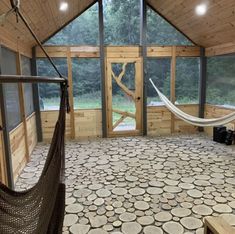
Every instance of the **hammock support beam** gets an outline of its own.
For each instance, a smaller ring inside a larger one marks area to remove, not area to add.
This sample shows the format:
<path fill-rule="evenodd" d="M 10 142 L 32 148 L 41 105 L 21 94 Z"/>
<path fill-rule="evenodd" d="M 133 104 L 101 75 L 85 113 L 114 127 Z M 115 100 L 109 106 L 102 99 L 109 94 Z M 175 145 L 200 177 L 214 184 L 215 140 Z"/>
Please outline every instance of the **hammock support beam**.
<path fill-rule="evenodd" d="M 67 79 L 63 78 L 59 78 L 55 77 L 55 78 L 43 76 L 34 76 L 16 75 L 0 75 L 0 83 L 16 83 L 20 82 L 25 83 L 62 83 L 67 84 Z"/>

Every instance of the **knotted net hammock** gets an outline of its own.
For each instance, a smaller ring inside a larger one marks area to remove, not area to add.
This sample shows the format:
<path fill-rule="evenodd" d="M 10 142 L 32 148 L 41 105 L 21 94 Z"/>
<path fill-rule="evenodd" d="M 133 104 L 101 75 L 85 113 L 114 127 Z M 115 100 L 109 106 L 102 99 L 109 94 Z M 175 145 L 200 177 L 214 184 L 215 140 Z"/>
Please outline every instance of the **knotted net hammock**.
<path fill-rule="evenodd" d="M 59 115 L 54 132 L 51 145 L 47 157 L 42 173 L 37 184 L 29 190 L 22 192 L 16 192 L 11 190 L 0 182 L 0 234 L 57 234 L 62 233 L 62 229 L 64 216 L 65 202 L 64 166 L 64 160 L 65 156 L 64 141 L 65 125 L 67 86 L 61 88 L 61 98 Z"/>
<path fill-rule="evenodd" d="M 162 101 L 169 110 L 175 115 L 179 118 L 188 123 L 197 126 L 204 127 L 224 125 L 229 123 L 235 120 L 235 112 L 233 112 L 223 117 L 210 119 L 205 119 L 196 117 L 188 114 L 182 111 L 178 108 L 172 103 L 170 101 L 165 95 L 163 95 L 155 85 L 151 79 L 149 79 L 154 88 Z"/>

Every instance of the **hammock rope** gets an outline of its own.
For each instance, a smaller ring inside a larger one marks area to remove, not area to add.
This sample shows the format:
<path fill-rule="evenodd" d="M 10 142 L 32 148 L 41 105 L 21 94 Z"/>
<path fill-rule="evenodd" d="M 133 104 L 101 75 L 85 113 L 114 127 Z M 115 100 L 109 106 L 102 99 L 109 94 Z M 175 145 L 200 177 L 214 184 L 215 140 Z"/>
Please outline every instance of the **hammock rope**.
<path fill-rule="evenodd" d="M 159 96 L 162 101 L 169 110 L 179 118 L 188 123 L 192 125 L 203 127 L 210 127 L 228 124 L 229 123 L 235 120 L 235 112 L 233 112 L 225 116 L 219 118 L 205 119 L 196 117 L 188 114 L 184 112 L 178 108 L 163 94 L 160 91 L 155 85 L 152 80 L 153 79 L 149 79 L 153 87 Z"/>

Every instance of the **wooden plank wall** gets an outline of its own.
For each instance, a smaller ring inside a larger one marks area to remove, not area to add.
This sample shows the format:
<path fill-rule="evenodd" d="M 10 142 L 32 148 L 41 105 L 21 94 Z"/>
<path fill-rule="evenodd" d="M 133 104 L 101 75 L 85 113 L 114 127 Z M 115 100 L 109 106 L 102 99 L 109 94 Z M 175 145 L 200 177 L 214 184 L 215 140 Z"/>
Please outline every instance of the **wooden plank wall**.
<path fill-rule="evenodd" d="M 196 133 L 197 131 L 197 127 L 191 126 L 193 125 L 188 124 L 181 120 L 176 117 L 173 118 L 173 123 L 172 122 L 172 117 L 171 113 L 166 107 L 162 106 L 149 106 L 147 109 L 147 119 L 148 135 L 152 136 L 156 136 L 167 135 L 174 133 L 180 133 L 184 134 L 189 133 Z M 198 116 L 198 112 L 199 106 L 198 104 L 189 104 L 187 105 L 177 105 L 180 109 L 189 114 L 194 116 Z"/>
<path fill-rule="evenodd" d="M 27 156 L 25 144 L 25 135 L 24 126 L 22 122 L 21 124 L 17 126 L 17 127 L 10 132 L 10 144 L 12 160 L 12 166 L 13 172 L 14 180 L 15 182 L 18 176 L 25 166 L 27 162 Z"/>
<path fill-rule="evenodd" d="M 28 145 L 29 156 L 30 155 L 31 155 L 34 149 L 37 144 L 37 136 L 36 119 L 36 114 L 34 113 L 26 119 L 27 123 Z"/>
<path fill-rule="evenodd" d="M 206 55 L 207 57 L 211 56 L 215 56 L 229 54 L 235 53 L 235 42 L 230 42 L 232 43 L 228 43 L 206 48 Z"/>
<path fill-rule="evenodd" d="M 10 138 L 10 143 L 12 158 L 12 163 L 14 180 L 16 181 L 16 180 L 28 161 L 27 151 L 31 153 L 32 153 L 33 150 L 37 143 L 36 121 L 36 117 L 34 113 L 32 115 L 27 118 L 28 140 L 29 146 L 28 144 L 29 149 L 26 149 L 25 138 L 26 131 L 25 131 L 23 122 L 10 132 L 9 136 Z"/>
<path fill-rule="evenodd" d="M 102 133 L 102 119 L 101 110 L 99 109 L 94 109 L 92 110 L 75 110 L 74 112 L 75 124 L 75 134 L 74 138 L 76 139 L 88 137 L 101 137 Z M 42 124 L 43 140 L 45 141 L 49 141 L 51 140 L 55 125 L 58 115 L 58 111 L 42 111 L 41 114 Z M 70 131 L 72 130 L 70 126 L 71 122 L 70 121 L 70 115 L 66 115 L 66 139 L 71 139 L 71 134 L 74 134 Z"/>
<path fill-rule="evenodd" d="M 0 181 L 5 184 L 7 184 L 6 166 L 6 164 L 4 152 L 3 137 L 3 133 L 0 129 Z M 2 128 L 1 114 L 0 116 L 0 125 Z"/>
<path fill-rule="evenodd" d="M 71 57 L 86 58 L 99 58 L 100 54 L 99 51 L 99 47 L 93 46 L 73 46 L 69 47 L 63 46 L 44 46 L 49 55 L 56 58 L 66 57 L 69 50 Z M 137 58 L 141 57 L 141 47 L 137 46 L 109 46 L 105 48 L 106 57 L 113 58 Z M 172 46 L 152 46 L 147 48 L 147 57 L 171 57 L 173 52 L 172 50 Z M 196 46 L 176 46 L 176 56 L 183 57 L 195 57 L 200 56 L 200 48 Z M 37 47 L 36 52 L 36 56 L 39 58 L 45 58 L 45 55 L 39 47 Z"/>
<path fill-rule="evenodd" d="M 102 135 L 102 125 L 101 110 L 74 110 L 67 116 L 66 133 L 66 137 L 71 139 L 83 137 L 98 137 Z M 100 54 L 99 51 L 99 47 L 93 46 L 46 46 L 45 48 L 51 57 L 58 58 L 67 58 L 68 66 L 68 75 L 70 90 L 69 88 L 71 109 L 73 110 L 74 106 L 72 98 L 72 89 L 73 85 L 72 80 L 72 69 L 71 58 L 99 58 Z M 195 129 L 190 129 L 189 127 L 178 120 L 173 118 L 168 111 L 163 111 L 160 109 L 152 107 L 148 108 L 148 116 L 149 114 L 148 123 L 150 133 L 156 133 L 156 128 L 155 115 L 162 120 L 160 121 L 163 125 L 159 126 L 158 133 L 163 134 L 169 133 L 177 131 L 178 132 L 195 131 Z M 196 57 L 200 56 L 200 48 L 195 46 L 152 46 L 148 48 L 147 56 L 152 58 L 167 57 Z M 141 47 L 137 46 L 109 46 L 105 48 L 106 57 L 118 59 L 127 58 L 132 59 L 141 58 Z M 41 114 L 42 120 L 43 138 L 47 141 L 51 139 L 55 124 L 58 115 L 58 111 L 42 111 Z M 45 56 L 41 49 L 37 47 L 36 54 L 37 58 L 44 58 Z M 198 114 L 193 108 L 192 112 L 188 106 L 181 108 L 189 108 L 189 112 L 191 112 L 197 116 Z M 174 59 L 172 65 L 174 71 L 175 69 L 176 59 Z M 170 126 L 172 130 L 167 130 L 168 126 Z M 161 113 L 163 113 L 162 117 L 158 117 Z M 170 123 L 167 122 L 170 117 Z"/>
<path fill-rule="evenodd" d="M 234 109 L 233 109 L 211 105 L 207 104 L 205 110 L 205 118 L 216 118 L 224 116 L 235 111 Z M 209 136 L 213 136 L 213 127 L 206 127 L 205 130 L 206 134 Z M 233 130 L 235 130 L 235 121 L 233 121 L 233 122 L 226 125 L 227 128 Z"/>

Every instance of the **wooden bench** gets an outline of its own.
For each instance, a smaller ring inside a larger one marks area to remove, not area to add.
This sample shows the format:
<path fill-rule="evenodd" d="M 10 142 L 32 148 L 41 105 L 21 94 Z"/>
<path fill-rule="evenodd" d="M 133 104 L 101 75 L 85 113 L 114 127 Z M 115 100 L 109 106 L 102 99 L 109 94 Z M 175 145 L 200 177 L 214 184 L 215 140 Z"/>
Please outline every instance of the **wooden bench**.
<path fill-rule="evenodd" d="M 230 226 L 222 217 L 208 217 L 204 219 L 204 234 L 235 234 L 235 229 Z"/>

